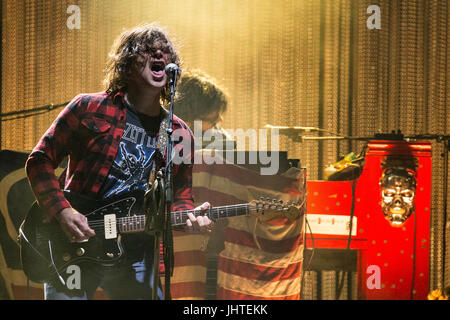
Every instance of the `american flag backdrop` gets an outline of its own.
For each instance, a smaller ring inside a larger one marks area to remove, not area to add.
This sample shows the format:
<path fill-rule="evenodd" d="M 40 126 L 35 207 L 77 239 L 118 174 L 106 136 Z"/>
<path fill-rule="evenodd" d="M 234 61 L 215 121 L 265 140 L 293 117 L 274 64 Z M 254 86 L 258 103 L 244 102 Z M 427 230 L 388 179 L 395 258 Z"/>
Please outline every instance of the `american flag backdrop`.
<path fill-rule="evenodd" d="M 300 207 L 299 214 L 293 219 L 282 214 L 269 221 L 264 221 L 256 216 L 244 216 L 227 218 L 225 223 L 221 223 L 220 231 L 216 231 L 212 236 L 219 237 L 222 251 L 218 252 L 217 271 L 217 285 L 216 298 L 225 300 L 232 299 L 300 299 L 301 272 L 303 257 L 304 221 L 306 192 L 305 187 L 306 174 L 304 169 L 290 168 L 286 173 L 275 175 L 261 175 L 259 171 L 250 170 L 233 164 L 199 164 L 194 166 L 193 185 L 196 202 L 208 201 L 217 206 L 228 205 L 249 202 L 260 197 L 300 203 L 305 205 Z"/>
<path fill-rule="evenodd" d="M 207 273 L 212 274 L 214 278 L 214 299 L 300 299 L 301 271 L 303 258 L 304 216 L 306 205 L 300 207 L 300 214 L 294 218 L 279 215 L 267 222 L 256 216 L 243 216 L 227 218 L 216 222 L 216 227 L 211 236 L 174 231 L 175 268 L 171 283 L 172 298 L 176 300 L 188 299 L 192 300 L 209 299 L 207 292 Z M 19 246 L 17 242 L 18 229 L 34 199 L 25 174 L 24 166 L 28 153 L 4 150 L 0 152 L 1 171 L 0 176 L 0 299 L 43 299 L 43 284 L 28 282 L 20 264 Z M 305 182 L 305 173 L 303 169 L 291 168 L 285 173 L 273 176 L 263 176 L 257 171 L 250 170 L 231 164 L 196 164 L 193 171 L 193 184 L 194 196 L 197 205 L 207 201 L 213 206 L 242 204 L 261 197 L 303 203 L 306 197 Z M 208 261 L 208 249 L 212 246 L 220 247 L 216 256 L 217 262 L 212 268 Z M 104 293 L 100 289 L 94 298 L 105 299 Z M 58 168 L 56 172 L 62 172 L 63 168 Z"/>

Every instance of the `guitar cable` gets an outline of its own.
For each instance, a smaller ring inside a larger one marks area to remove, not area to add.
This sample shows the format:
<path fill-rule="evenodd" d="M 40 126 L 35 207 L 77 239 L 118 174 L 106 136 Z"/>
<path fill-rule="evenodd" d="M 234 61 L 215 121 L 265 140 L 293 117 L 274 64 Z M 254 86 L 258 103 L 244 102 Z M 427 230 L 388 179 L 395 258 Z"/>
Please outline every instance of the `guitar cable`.
<path fill-rule="evenodd" d="M 52 249 L 51 242 L 52 241 L 48 240 L 49 252 L 50 254 L 51 264 L 55 270 L 57 275 L 59 279 L 63 285 L 64 287 L 66 284 L 62 277 L 57 269 L 53 259 Z"/>
<path fill-rule="evenodd" d="M 54 262 L 51 247 L 52 249 L 50 240 L 48 240 L 49 249 L 50 257 L 51 261 L 48 260 L 38 249 L 34 247 L 28 239 L 23 231 L 22 227 L 19 228 L 19 233 L 20 235 L 18 240 L 21 242 L 20 237 L 25 240 L 25 241 L 31 249 L 50 265 L 53 267 L 59 279 L 65 287 L 65 283 L 63 279 L 59 273 Z M 27 276 L 27 280 L 28 282 L 28 278 Z"/>

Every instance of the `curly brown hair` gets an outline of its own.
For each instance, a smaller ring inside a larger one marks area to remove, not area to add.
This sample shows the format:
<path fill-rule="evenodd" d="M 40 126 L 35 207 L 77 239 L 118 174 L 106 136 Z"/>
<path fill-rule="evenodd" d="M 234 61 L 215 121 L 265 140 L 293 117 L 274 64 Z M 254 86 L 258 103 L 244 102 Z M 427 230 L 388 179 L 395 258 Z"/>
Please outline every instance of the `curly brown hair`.
<path fill-rule="evenodd" d="M 191 71 L 183 72 L 177 86 L 177 93 L 174 104 L 175 108 L 174 113 L 185 121 L 193 121 L 198 119 L 202 119 L 206 116 L 214 112 L 218 112 L 218 114 L 222 114 L 226 112 L 228 104 L 228 97 L 226 91 L 217 83 L 215 79 L 199 70 L 193 70 Z"/>
<path fill-rule="evenodd" d="M 104 81 L 105 89 L 107 93 L 113 94 L 119 91 L 126 91 L 128 82 L 128 73 L 132 65 L 138 57 L 148 53 L 152 53 L 160 49 L 168 50 L 170 54 L 170 62 L 178 65 L 182 64 L 180 58 L 173 44 L 167 36 L 168 32 L 156 23 L 143 24 L 125 31 L 116 39 L 108 56 L 105 71 L 106 75 Z M 170 91 L 168 83 L 161 93 L 161 99 L 163 104 L 170 102 Z"/>

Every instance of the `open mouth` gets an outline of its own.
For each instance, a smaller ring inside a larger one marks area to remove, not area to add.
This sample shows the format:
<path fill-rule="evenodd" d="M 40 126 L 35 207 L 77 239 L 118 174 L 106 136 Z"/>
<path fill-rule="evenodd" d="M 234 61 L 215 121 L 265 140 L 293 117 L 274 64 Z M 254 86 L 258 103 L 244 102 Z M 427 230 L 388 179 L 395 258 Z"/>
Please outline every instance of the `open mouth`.
<path fill-rule="evenodd" d="M 405 213 L 407 211 L 404 208 L 400 207 L 392 207 L 391 206 L 390 211 L 393 214 L 397 214 L 401 215 Z"/>
<path fill-rule="evenodd" d="M 153 61 L 151 64 L 151 72 L 155 80 L 162 80 L 164 76 L 165 72 L 165 63 L 162 61 Z"/>

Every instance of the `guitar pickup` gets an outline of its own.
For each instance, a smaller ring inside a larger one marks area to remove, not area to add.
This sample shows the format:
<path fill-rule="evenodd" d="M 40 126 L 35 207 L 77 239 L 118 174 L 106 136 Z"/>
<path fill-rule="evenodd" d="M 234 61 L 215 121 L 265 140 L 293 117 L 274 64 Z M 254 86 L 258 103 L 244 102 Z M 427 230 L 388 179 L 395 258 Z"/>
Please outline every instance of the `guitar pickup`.
<path fill-rule="evenodd" d="M 113 239 L 117 238 L 117 232 L 116 215 L 114 214 L 106 214 L 108 215 L 104 215 L 104 223 L 105 239 Z"/>

